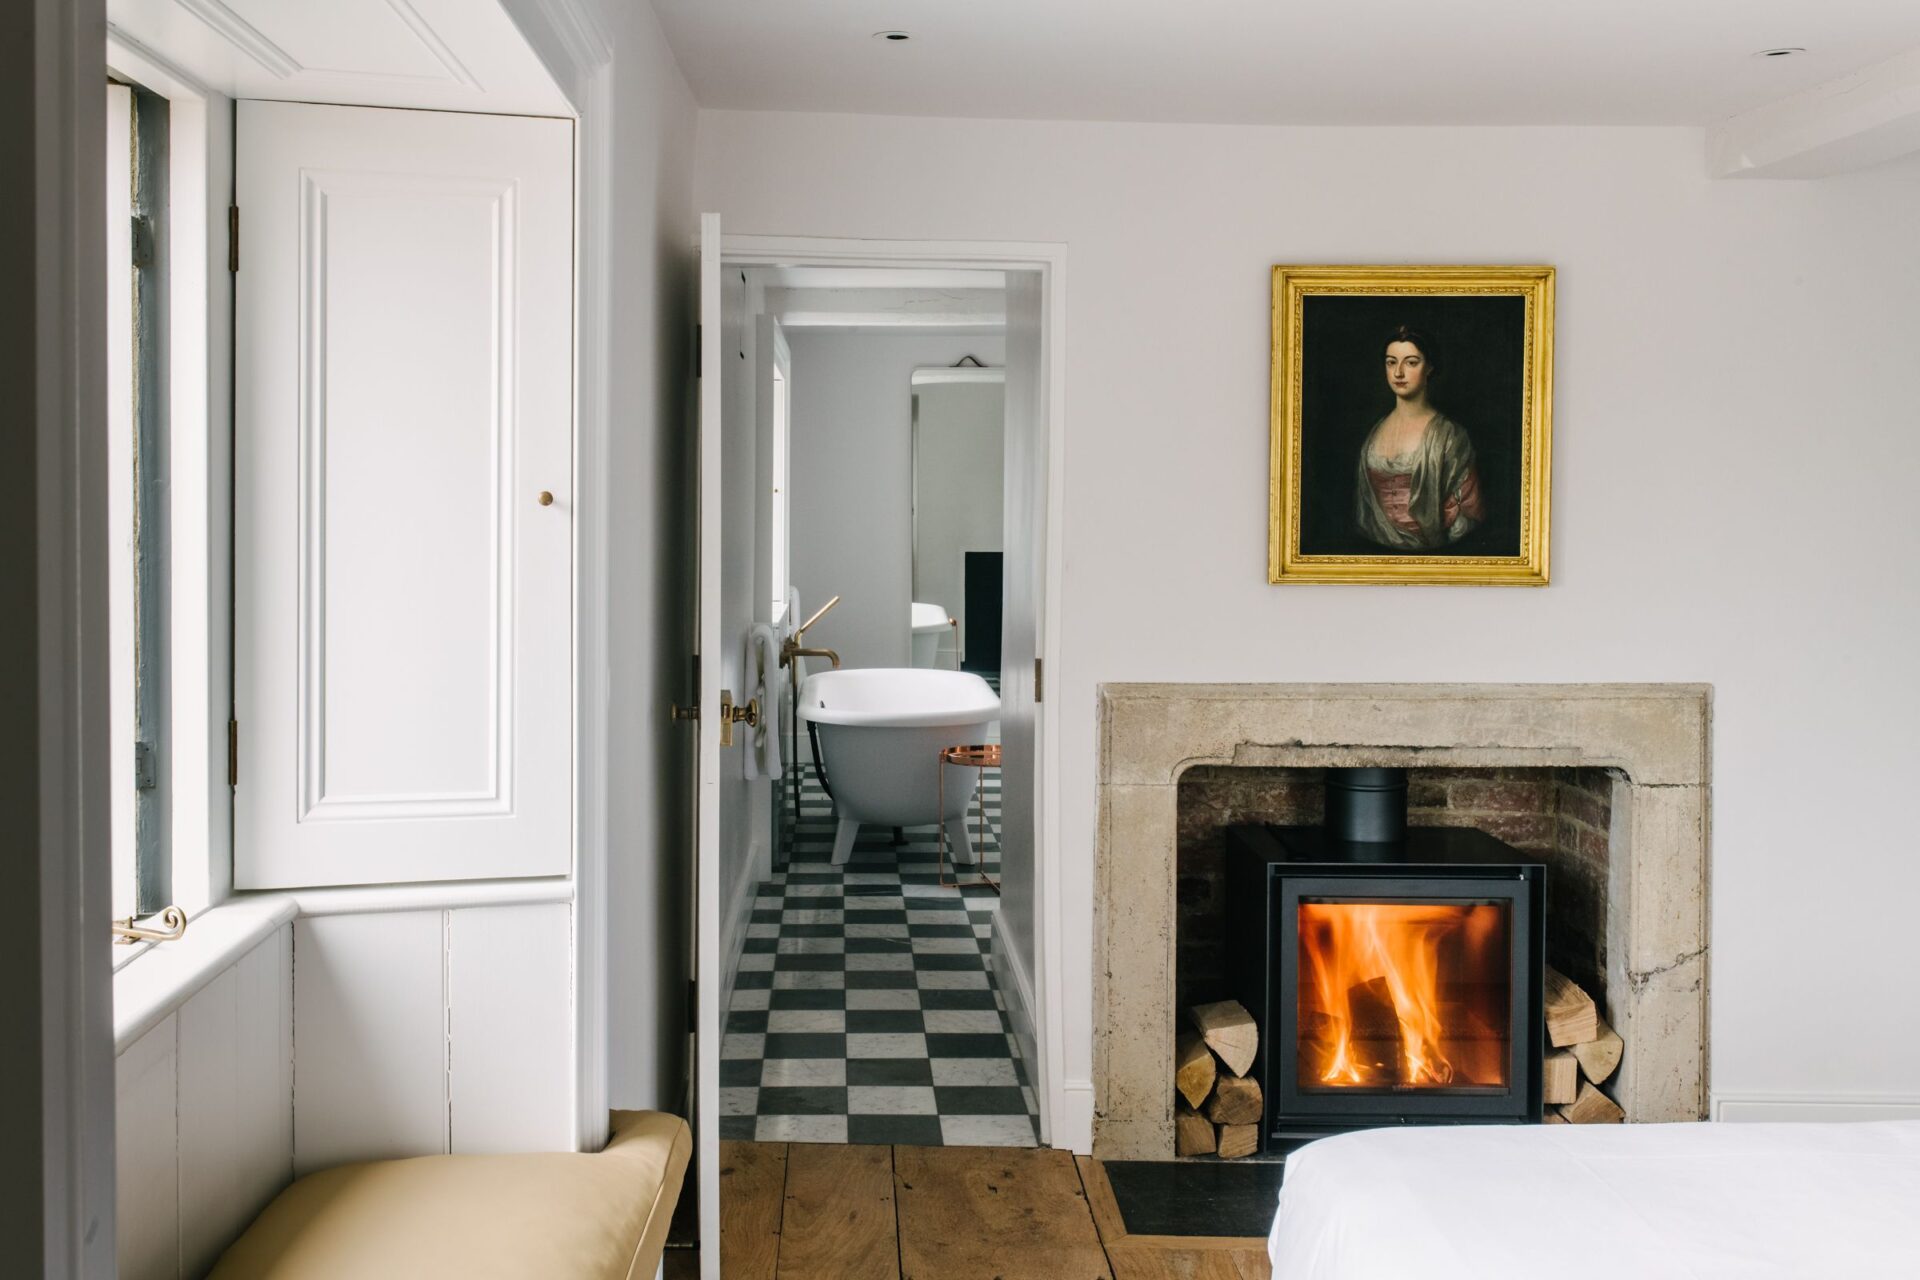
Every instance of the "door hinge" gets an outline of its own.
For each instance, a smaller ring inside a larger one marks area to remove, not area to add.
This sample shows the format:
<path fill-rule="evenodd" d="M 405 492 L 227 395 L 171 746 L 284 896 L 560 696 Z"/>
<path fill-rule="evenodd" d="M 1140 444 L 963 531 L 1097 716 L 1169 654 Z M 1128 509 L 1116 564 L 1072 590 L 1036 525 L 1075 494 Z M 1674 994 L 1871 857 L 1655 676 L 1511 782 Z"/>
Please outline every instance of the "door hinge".
<path fill-rule="evenodd" d="M 695 374 L 696 378 L 700 377 L 703 369 L 704 325 L 697 323 L 695 333 L 694 356 Z"/>
<path fill-rule="evenodd" d="M 138 791 L 152 791 L 157 785 L 157 767 L 154 746 L 146 741 L 137 741 L 134 745 L 135 762 L 134 767 L 135 786 Z"/>
<path fill-rule="evenodd" d="M 1033 702 L 1038 703 L 1043 702 L 1043 659 L 1036 657 L 1033 663 Z"/>
<path fill-rule="evenodd" d="M 227 728 L 227 779 L 229 787 L 236 787 L 238 780 L 238 731 L 237 720 L 230 718 Z"/>
<path fill-rule="evenodd" d="M 138 271 L 154 266 L 156 251 L 153 222 L 145 216 L 136 214 L 131 218 L 131 266 Z"/>
<path fill-rule="evenodd" d="M 698 1026 L 697 979 L 689 979 L 687 986 L 687 1021 L 686 1029 L 689 1034 L 697 1033 Z"/>
<path fill-rule="evenodd" d="M 229 247 L 228 266 L 230 273 L 236 273 L 239 269 L 240 241 L 240 211 L 236 205 L 229 207 L 228 214 Z"/>

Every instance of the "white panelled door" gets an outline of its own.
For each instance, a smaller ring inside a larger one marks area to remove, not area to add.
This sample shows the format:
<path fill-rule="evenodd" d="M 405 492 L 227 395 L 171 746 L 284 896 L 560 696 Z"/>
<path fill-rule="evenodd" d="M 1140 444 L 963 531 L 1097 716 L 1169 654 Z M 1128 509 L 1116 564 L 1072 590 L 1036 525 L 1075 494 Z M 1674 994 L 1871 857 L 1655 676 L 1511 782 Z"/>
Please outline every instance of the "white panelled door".
<path fill-rule="evenodd" d="M 571 124 L 561 120 L 243 101 L 237 105 L 236 179 L 242 234 L 236 289 L 235 502 L 235 708 L 239 739 L 234 841 L 236 888 L 556 875 L 571 869 L 571 324 L 572 295 Z"/>

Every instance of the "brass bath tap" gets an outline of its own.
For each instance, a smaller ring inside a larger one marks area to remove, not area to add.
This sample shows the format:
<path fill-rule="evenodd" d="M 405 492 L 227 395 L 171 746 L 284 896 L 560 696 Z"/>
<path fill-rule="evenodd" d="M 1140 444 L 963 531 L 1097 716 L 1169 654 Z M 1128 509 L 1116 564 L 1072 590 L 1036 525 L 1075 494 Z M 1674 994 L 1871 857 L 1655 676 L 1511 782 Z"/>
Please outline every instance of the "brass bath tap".
<path fill-rule="evenodd" d="M 839 669 L 841 665 L 839 655 L 831 649 L 801 647 L 798 642 L 805 632 L 840 601 L 841 595 L 835 595 L 804 623 L 782 642 L 779 661 L 782 667 L 790 667 L 795 657 L 815 657 L 826 658 L 834 669 Z"/>

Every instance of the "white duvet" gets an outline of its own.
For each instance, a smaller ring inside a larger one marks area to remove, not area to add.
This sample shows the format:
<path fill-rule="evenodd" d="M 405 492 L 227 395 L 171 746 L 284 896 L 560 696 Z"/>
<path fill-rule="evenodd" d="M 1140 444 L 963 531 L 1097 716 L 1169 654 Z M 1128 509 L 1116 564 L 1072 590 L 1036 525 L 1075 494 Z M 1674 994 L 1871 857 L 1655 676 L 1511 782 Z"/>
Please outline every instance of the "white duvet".
<path fill-rule="evenodd" d="M 1920 1278 L 1920 1121 L 1843 1124 L 1716 1124 L 1472 1127 L 1364 1131 L 1320 1140 L 1290 1156 L 1269 1246 L 1275 1280 L 1497 1280 L 1504 1277 L 1550 1277 L 1554 1280 L 1843 1280 L 1887 1277 Z"/>

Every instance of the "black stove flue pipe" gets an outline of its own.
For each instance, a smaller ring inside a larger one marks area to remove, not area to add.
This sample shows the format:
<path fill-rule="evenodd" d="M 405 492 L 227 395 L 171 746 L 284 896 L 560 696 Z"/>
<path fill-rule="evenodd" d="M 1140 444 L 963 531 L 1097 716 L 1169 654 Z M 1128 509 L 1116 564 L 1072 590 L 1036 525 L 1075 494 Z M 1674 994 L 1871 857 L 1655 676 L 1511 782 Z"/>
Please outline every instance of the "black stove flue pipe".
<path fill-rule="evenodd" d="M 1406 838 L 1408 785 L 1406 771 L 1398 768 L 1329 768 L 1325 775 L 1325 825 L 1328 836 L 1337 841 L 1370 844 L 1402 844 Z"/>

